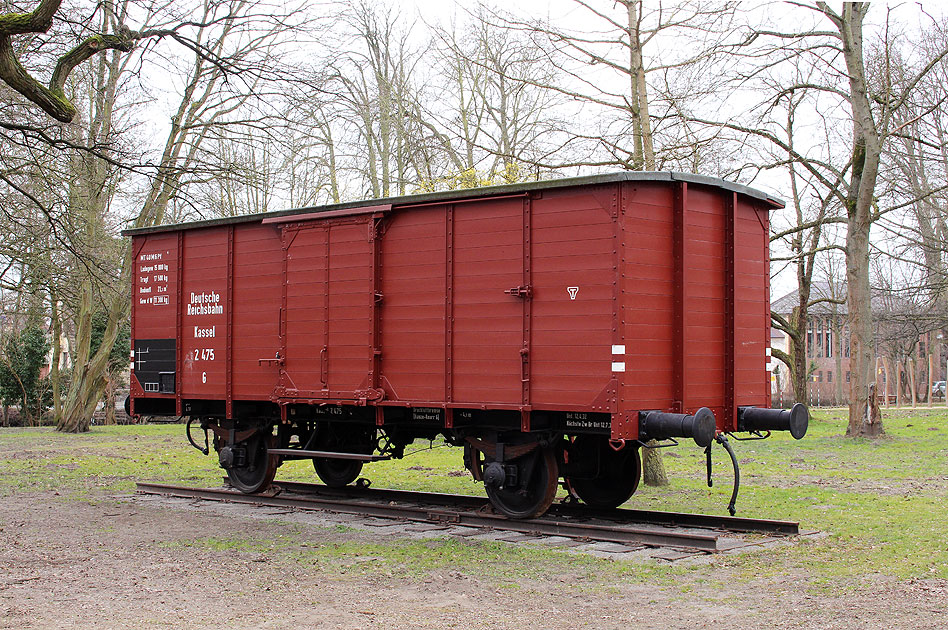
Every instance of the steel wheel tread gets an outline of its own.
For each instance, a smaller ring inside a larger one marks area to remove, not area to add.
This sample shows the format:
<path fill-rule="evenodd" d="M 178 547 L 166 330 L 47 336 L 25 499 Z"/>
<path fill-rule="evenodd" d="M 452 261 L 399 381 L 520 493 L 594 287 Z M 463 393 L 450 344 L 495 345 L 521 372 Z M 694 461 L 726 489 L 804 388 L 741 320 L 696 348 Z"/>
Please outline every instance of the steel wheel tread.
<path fill-rule="evenodd" d="M 319 478 L 327 487 L 336 488 L 340 488 L 350 484 L 358 478 L 363 468 L 363 462 L 356 460 L 345 460 L 325 458 L 313 458 L 312 462 L 316 473 Z"/>
<path fill-rule="evenodd" d="M 493 506 L 504 515 L 514 519 L 525 519 L 537 517 L 546 512 L 554 500 L 558 486 L 558 466 L 554 452 L 552 448 L 539 448 L 539 458 L 535 453 L 525 456 L 519 460 L 531 459 L 535 468 L 531 477 L 530 487 L 525 494 L 521 494 L 519 490 L 509 490 L 486 486 L 486 492 Z"/>
<path fill-rule="evenodd" d="M 272 441 L 273 437 L 261 432 L 254 435 L 247 440 L 248 457 L 254 462 L 248 466 L 238 468 L 234 467 L 225 470 L 230 483 L 234 488 L 245 494 L 253 494 L 267 489 L 272 482 L 279 464 L 279 456 L 267 456 L 268 443 Z"/>

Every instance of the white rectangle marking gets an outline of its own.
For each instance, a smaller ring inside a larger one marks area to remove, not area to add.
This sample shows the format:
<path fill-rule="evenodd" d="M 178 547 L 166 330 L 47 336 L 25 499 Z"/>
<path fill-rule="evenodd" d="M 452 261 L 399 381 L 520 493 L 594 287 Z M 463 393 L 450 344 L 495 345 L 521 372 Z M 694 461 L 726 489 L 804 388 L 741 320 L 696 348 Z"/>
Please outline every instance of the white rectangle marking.
<path fill-rule="evenodd" d="M 766 350 L 766 356 L 768 356 L 768 357 L 772 356 L 772 351 L 771 347 L 767 347 Z"/>
<path fill-rule="evenodd" d="M 615 372 L 625 372 L 625 362 L 612 362 L 612 371 Z"/>
<path fill-rule="evenodd" d="M 612 345 L 612 354 L 615 355 L 624 355 L 625 353 L 625 345 Z"/>

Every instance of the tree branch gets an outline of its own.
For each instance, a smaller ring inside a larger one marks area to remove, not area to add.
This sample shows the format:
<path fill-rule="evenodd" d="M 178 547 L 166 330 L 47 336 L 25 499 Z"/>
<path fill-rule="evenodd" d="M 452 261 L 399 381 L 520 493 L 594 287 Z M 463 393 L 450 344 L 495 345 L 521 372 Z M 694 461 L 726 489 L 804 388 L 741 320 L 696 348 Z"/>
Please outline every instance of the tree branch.
<path fill-rule="evenodd" d="M 127 26 L 121 25 L 117 34 L 105 35 L 97 35 L 87 39 L 60 58 L 50 80 L 49 89 L 59 95 L 63 95 L 63 87 L 68 76 L 74 68 L 94 55 L 105 50 L 114 49 L 123 52 L 129 52 L 133 49 L 137 35 L 131 31 Z"/>
<path fill-rule="evenodd" d="M 784 363 L 787 367 L 792 372 L 793 368 L 791 360 L 789 355 L 783 351 L 779 349 L 775 348 L 771 348 L 771 353 L 772 357 L 777 359 Z"/>
<path fill-rule="evenodd" d="M 41 84 L 24 68 L 14 50 L 12 35 L 46 32 L 52 25 L 52 19 L 61 4 L 61 0 L 42 0 L 33 12 L 25 14 L 13 13 L 0 16 L 0 79 L 56 120 L 66 123 L 72 122 L 76 115 L 76 108 L 65 96 L 63 88 L 68 75 L 77 66 L 99 52 L 112 49 L 129 52 L 140 35 L 121 25 L 116 34 L 100 34 L 88 38 L 59 58 L 48 87 Z"/>
<path fill-rule="evenodd" d="M 0 16 L 0 36 L 6 36 L 30 33 L 37 33 L 46 32 L 52 25 L 52 18 L 61 6 L 61 0 L 41 0 L 38 6 L 31 13 L 11 13 Z"/>
<path fill-rule="evenodd" d="M 171 29 L 134 31 L 123 24 L 118 25 L 114 34 L 101 33 L 87 38 L 59 58 L 53 72 L 48 87 L 37 81 L 22 65 L 14 49 L 12 36 L 33 33 L 44 33 L 52 27 L 53 19 L 61 4 L 61 0 L 42 0 L 32 13 L 12 13 L 0 15 L 0 79 L 57 121 L 68 123 L 73 121 L 77 112 L 75 106 L 65 97 L 64 86 L 70 73 L 79 65 L 99 53 L 109 50 L 116 50 L 127 53 L 133 49 L 137 41 L 144 39 L 170 37 L 193 50 L 211 63 L 219 64 L 217 57 L 201 50 L 200 46 L 181 37 L 177 30 L 186 27 L 203 28 L 212 24 L 226 22 L 232 18 L 232 13 L 203 22 L 186 21 Z"/>

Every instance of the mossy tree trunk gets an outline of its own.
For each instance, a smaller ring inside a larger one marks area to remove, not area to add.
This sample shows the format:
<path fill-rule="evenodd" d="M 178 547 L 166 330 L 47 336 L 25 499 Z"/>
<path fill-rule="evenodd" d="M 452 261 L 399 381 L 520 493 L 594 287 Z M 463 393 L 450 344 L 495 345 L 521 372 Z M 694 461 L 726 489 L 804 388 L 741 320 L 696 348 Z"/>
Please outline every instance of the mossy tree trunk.
<path fill-rule="evenodd" d="M 116 425 L 116 414 L 115 409 L 116 397 L 115 376 L 110 369 L 107 374 L 105 389 L 105 416 L 103 422 L 106 425 Z"/>
<path fill-rule="evenodd" d="M 650 440 L 643 449 L 643 481 L 647 486 L 655 487 L 668 486 L 669 482 L 661 454 L 661 449 L 657 448 L 658 442 L 654 440 Z"/>
<path fill-rule="evenodd" d="M 845 203 L 847 218 L 846 251 L 847 302 L 849 307 L 851 332 L 849 421 L 846 435 L 875 437 L 884 433 L 881 416 L 875 396 L 870 396 L 875 384 L 870 282 L 870 231 L 873 220 L 873 203 L 882 147 L 880 130 L 876 124 L 883 124 L 891 113 L 881 112 L 878 123 L 874 115 L 864 62 L 863 39 L 863 20 L 870 5 L 846 1 L 840 14 L 834 13 L 827 5 L 820 3 L 819 8 L 837 27 L 842 45 L 843 56 L 849 75 L 849 102 L 852 114 L 852 163 L 850 184 Z"/>
<path fill-rule="evenodd" d="M 166 143 L 138 214 L 128 227 L 139 228 L 163 223 L 171 200 L 181 190 L 183 181 L 203 157 L 200 152 L 214 125 L 227 123 L 217 119 L 236 108 L 235 101 L 220 97 L 226 75 L 231 67 L 240 67 L 244 60 L 240 57 L 255 49 L 254 42 L 268 43 L 274 33 L 254 26 L 255 4 L 235 4 L 225 18 L 218 15 L 219 5 L 205 4 L 195 23 L 209 25 L 199 29 L 195 39 L 203 44 L 194 52 L 177 109 L 172 117 Z M 112 349 L 119 334 L 120 324 L 128 317 L 130 306 L 130 283 L 134 260 L 130 242 L 125 239 L 116 254 L 118 276 L 107 286 L 96 286 L 88 274 L 81 282 L 78 309 L 73 377 L 63 403 L 62 413 L 57 419 L 57 429 L 66 432 L 88 431 L 95 408 L 105 393 Z M 102 243 L 104 231 L 104 213 L 115 187 L 104 184 L 110 163 L 94 155 L 83 154 L 77 159 L 81 172 L 92 175 L 79 178 L 81 208 L 78 212 L 84 216 L 88 243 Z M 108 146 L 119 79 L 127 69 L 123 57 L 117 53 L 107 59 L 101 58 L 90 118 L 90 146 Z M 101 342 L 95 353 L 91 352 L 92 315 L 97 309 L 106 314 L 106 324 Z M 233 57 L 227 56 L 230 42 L 243 37 Z M 249 98 L 250 94 L 237 97 L 237 103 Z M 269 69 L 261 66 L 255 70 L 263 74 Z M 277 24 L 274 29 L 289 28 Z"/>

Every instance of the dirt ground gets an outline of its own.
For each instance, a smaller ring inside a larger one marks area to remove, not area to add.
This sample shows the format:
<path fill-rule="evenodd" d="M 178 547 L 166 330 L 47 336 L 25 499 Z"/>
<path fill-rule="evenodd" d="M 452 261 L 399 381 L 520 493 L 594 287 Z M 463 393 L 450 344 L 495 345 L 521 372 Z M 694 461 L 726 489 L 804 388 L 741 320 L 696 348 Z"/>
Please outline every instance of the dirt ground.
<path fill-rule="evenodd" d="M 188 544 L 196 539 L 233 540 L 271 540 L 285 517 L 249 513 L 256 508 L 229 506 L 197 509 L 183 501 L 104 498 L 95 502 L 68 500 L 51 493 L 14 494 L 0 499 L 0 628 L 373 628 L 694 628 L 943 629 L 948 627 L 948 582 L 941 580 L 902 581 L 870 578 L 861 586 L 844 590 L 801 588 L 806 576 L 777 572 L 776 578 L 736 575 L 726 564 L 676 571 L 653 584 L 629 580 L 583 586 L 569 570 L 554 576 L 542 572 L 520 579 L 515 589 L 468 566 L 464 571 L 441 569 L 410 575 L 364 569 L 351 571 L 286 554 L 261 553 L 259 549 Z M 296 522 L 294 544 L 318 546 L 328 541 L 359 545 L 393 541 L 391 533 L 382 534 L 365 527 L 340 526 L 337 516 L 311 514 L 303 526 Z M 654 570 L 658 560 L 640 557 L 616 562 L 641 562 L 644 571 Z"/>

